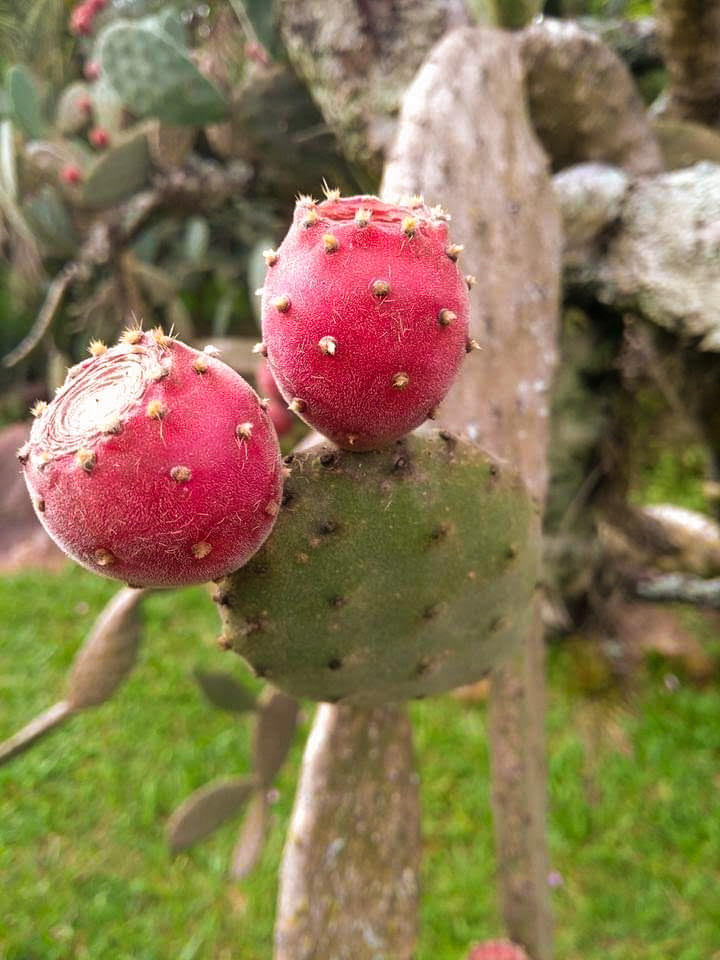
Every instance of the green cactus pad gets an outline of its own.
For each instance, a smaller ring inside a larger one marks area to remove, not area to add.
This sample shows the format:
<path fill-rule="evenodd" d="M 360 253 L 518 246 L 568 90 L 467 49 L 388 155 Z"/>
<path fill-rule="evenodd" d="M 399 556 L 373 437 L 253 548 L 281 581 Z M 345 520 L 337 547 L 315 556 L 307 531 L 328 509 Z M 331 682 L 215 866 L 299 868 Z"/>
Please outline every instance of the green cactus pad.
<path fill-rule="evenodd" d="M 22 206 L 23 213 L 35 236 L 41 243 L 46 253 L 55 256 L 69 257 L 75 253 L 77 248 L 77 238 L 72 221 L 61 195 L 57 189 L 50 185 L 44 185 L 39 192 L 26 199 Z"/>
<path fill-rule="evenodd" d="M 372 704 L 433 694 L 476 680 L 512 651 L 526 632 L 532 612 L 540 549 L 540 514 L 516 474 L 470 443 L 443 432 L 424 436 L 412 435 L 379 452 L 355 454 L 324 444 L 293 456 L 285 490 L 285 502 L 272 536 L 246 566 L 220 582 L 216 596 L 227 642 L 257 673 L 294 697 Z"/>
<path fill-rule="evenodd" d="M 220 91 L 198 71 L 187 52 L 175 43 L 172 37 L 151 22 L 129 21 L 120 20 L 113 23 L 102 32 L 98 40 L 95 57 L 101 65 L 102 76 L 107 79 L 129 109 L 138 117 L 153 116 L 167 123 L 182 125 L 201 125 L 222 120 L 227 112 L 227 105 Z"/>
<path fill-rule="evenodd" d="M 78 134 L 89 125 L 90 118 L 86 103 L 91 104 L 90 86 L 85 82 L 77 81 L 65 88 L 59 98 L 55 109 L 55 125 L 59 133 L 65 136 L 73 136 Z"/>
<path fill-rule="evenodd" d="M 6 89 L 11 115 L 23 132 L 31 139 L 37 139 L 42 137 L 46 125 L 42 113 L 40 99 L 34 79 L 28 70 L 21 65 L 14 65 L 8 72 L 6 80 Z"/>
<path fill-rule="evenodd" d="M 82 191 L 82 199 L 87 206 L 100 207 L 123 200 L 142 187 L 148 182 L 151 166 L 146 133 L 143 129 L 133 129 L 115 139 L 111 148 L 101 154 L 89 170 Z"/>

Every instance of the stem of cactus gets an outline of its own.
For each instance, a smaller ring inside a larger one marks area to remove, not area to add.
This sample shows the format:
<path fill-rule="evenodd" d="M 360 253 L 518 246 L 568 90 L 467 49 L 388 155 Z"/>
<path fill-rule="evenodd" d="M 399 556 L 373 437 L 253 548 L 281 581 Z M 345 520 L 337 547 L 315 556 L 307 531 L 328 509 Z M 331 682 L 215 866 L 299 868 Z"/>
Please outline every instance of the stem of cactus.
<path fill-rule="evenodd" d="M 383 957 L 394 960 L 411 960 L 416 942 L 420 855 L 420 811 L 418 782 L 413 763 L 411 728 L 406 709 L 398 704 L 373 707 L 320 704 L 306 750 L 282 865 L 276 933 L 275 960 L 310 960 L 321 957 L 350 957 L 361 960 Z"/>

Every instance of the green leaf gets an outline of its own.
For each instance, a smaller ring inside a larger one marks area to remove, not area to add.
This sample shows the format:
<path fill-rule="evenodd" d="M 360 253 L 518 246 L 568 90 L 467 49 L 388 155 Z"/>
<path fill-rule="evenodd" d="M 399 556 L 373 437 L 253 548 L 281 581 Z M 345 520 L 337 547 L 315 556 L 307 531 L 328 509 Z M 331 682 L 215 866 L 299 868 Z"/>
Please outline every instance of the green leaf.
<path fill-rule="evenodd" d="M 40 100 L 34 80 L 28 70 L 20 65 L 15 65 L 8 71 L 6 83 L 7 93 L 11 115 L 26 135 L 32 139 L 37 139 L 42 137 L 45 126 L 41 111 Z"/>
<path fill-rule="evenodd" d="M 233 852 L 231 864 L 231 876 L 236 880 L 244 879 L 259 862 L 263 850 L 268 824 L 268 801 L 264 791 L 258 791 L 250 803 L 243 821 L 235 848 Z"/>
<path fill-rule="evenodd" d="M 282 47 L 277 26 L 277 17 L 276 4 L 271 0 L 234 0 L 234 5 L 242 5 L 249 20 L 261 44 L 270 52 L 273 57 L 278 57 L 282 51 Z"/>
<path fill-rule="evenodd" d="M 123 587 L 107 604 L 96 621 L 86 641 L 75 659 L 68 681 L 67 700 L 73 709 L 80 709 L 100 704 L 109 699 L 134 667 L 141 639 L 141 626 L 139 614 L 139 607 L 146 590 Z"/>
<path fill-rule="evenodd" d="M 22 212 L 33 233 L 50 255 L 71 257 L 76 250 L 77 240 L 71 219 L 59 191 L 50 185 L 44 185 L 38 193 L 26 199 L 22 206 Z"/>
<path fill-rule="evenodd" d="M 144 130 L 135 130 L 122 139 L 118 138 L 110 149 L 103 153 L 91 167 L 82 189 L 82 199 L 88 206 L 99 207 L 111 204 L 127 198 L 147 183 L 151 167 L 147 140 Z"/>
<path fill-rule="evenodd" d="M 257 709 L 256 696 L 229 674 L 221 672 L 206 672 L 195 670 L 194 675 L 204 695 L 212 705 L 231 712 L 240 713 L 248 712 Z"/>
<path fill-rule="evenodd" d="M 253 766 L 262 784 L 267 787 L 272 783 L 286 759 L 293 741 L 297 724 L 298 704 L 296 700 L 277 690 L 268 687 L 262 694 L 253 744 Z"/>
<path fill-rule="evenodd" d="M 176 852 L 187 848 L 210 834 L 242 809 L 257 788 L 257 784 L 253 778 L 228 778 L 213 781 L 191 794 L 173 813 L 167 825 L 167 836 L 171 851 Z"/>

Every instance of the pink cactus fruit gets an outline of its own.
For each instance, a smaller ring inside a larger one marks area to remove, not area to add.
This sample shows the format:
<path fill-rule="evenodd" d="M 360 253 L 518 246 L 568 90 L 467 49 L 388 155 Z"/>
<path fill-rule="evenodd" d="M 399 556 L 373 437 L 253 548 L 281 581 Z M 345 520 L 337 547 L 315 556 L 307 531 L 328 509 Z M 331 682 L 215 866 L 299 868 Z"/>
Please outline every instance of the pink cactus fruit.
<path fill-rule="evenodd" d="M 74 34 L 81 36 L 87 36 L 92 32 L 95 9 L 90 3 L 80 3 L 72 10 L 70 20 L 70 31 Z"/>
<path fill-rule="evenodd" d="M 91 82 L 96 81 L 100 75 L 100 66 L 98 62 L 94 61 L 89 61 L 84 65 L 83 72 L 85 79 Z"/>
<path fill-rule="evenodd" d="M 260 395 L 268 400 L 267 411 L 279 437 L 287 435 L 292 429 L 296 421 L 289 411 L 279 390 L 276 382 L 266 360 L 263 359 L 257 368 L 257 384 Z"/>
<path fill-rule="evenodd" d="M 101 127 L 95 127 L 88 133 L 88 139 L 91 145 L 96 149 L 103 149 L 107 148 L 110 142 L 109 134 L 107 130 Z"/>
<path fill-rule="evenodd" d="M 505 939 L 500 939 L 483 942 L 472 946 L 467 960 L 529 960 L 528 955 L 522 947 Z"/>
<path fill-rule="evenodd" d="M 91 358 L 75 366 L 50 404 L 36 403 L 30 439 L 18 452 L 35 510 L 45 529 L 65 552 L 92 571 L 140 586 L 169 587 L 214 580 L 242 566 L 265 541 L 279 512 L 283 475 L 277 436 L 259 397 L 241 377 L 212 353 L 200 353 L 156 329 L 149 333 L 136 328 L 125 331 L 119 344 L 109 349 L 95 340 L 90 345 Z"/>
<path fill-rule="evenodd" d="M 70 163 L 63 166 L 59 173 L 60 180 L 67 185 L 74 186 L 82 182 L 84 178 L 80 167 L 75 164 Z"/>
<path fill-rule="evenodd" d="M 339 197 L 338 191 L 327 191 L 327 200 L 317 203 L 308 197 L 298 199 L 292 226 L 278 250 L 266 250 L 268 269 L 263 292 L 263 340 L 270 368 L 292 411 L 343 448 L 363 451 L 385 446 L 430 418 L 455 378 L 464 354 L 474 342 L 468 340 L 469 305 L 468 284 L 456 263 L 462 248 L 448 239 L 447 214 L 440 208 L 428 208 L 420 197 L 410 198 L 406 205 L 391 205 L 371 196 Z"/>

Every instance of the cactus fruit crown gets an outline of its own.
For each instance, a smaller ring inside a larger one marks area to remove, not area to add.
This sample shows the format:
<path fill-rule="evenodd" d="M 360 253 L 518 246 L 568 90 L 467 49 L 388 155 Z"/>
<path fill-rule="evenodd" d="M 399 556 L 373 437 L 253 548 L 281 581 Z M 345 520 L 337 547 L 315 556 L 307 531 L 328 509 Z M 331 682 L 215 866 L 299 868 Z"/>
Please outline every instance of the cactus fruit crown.
<path fill-rule="evenodd" d="M 527 628 L 537 576 L 540 540 L 538 511 L 518 477 L 470 443 L 444 432 L 430 431 L 428 436 L 412 435 L 379 452 L 356 454 L 325 443 L 292 456 L 282 509 L 274 533 L 246 566 L 220 581 L 215 597 L 223 623 L 222 647 L 231 647 L 249 662 L 256 673 L 293 696 L 337 702 L 378 703 L 433 694 L 479 678 L 515 647 Z"/>
<path fill-rule="evenodd" d="M 279 249 L 266 251 L 267 274 L 263 290 L 262 313 L 263 349 L 280 390 L 293 411 L 340 446 L 355 451 L 380 449 L 433 417 L 436 408 L 448 390 L 471 343 L 468 339 L 469 306 L 468 285 L 457 264 L 462 247 L 448 240 L 447 214 L 440 207 L 428 208 L 421 197 L 410 198 L 405 204 L 393 205 L 372 196 L 339 197 L 338 191 L 328 191 L 322 203 L 305 196 L 297 201 L 293 222 Z"/>
<path fill-rule="evenodd" d="M 45 529 L 64 551 L 90 570 L 140 586 L 179 586 L 219 578 L 244 563 L 267 537 L 279 512 L 283 474 L 276 434 L 259 398 L 242 377 L 212 354 L 200 353 L 157 328 L 149 333 L 136 326 L 123 332 L 118 345 L 110 348 L 95 340 L 90 345 L 91 357 L 68 371 L 66 381 L 49 404 L 37 403 L 29 441 L 18 453 L 35 510 Z"/>

